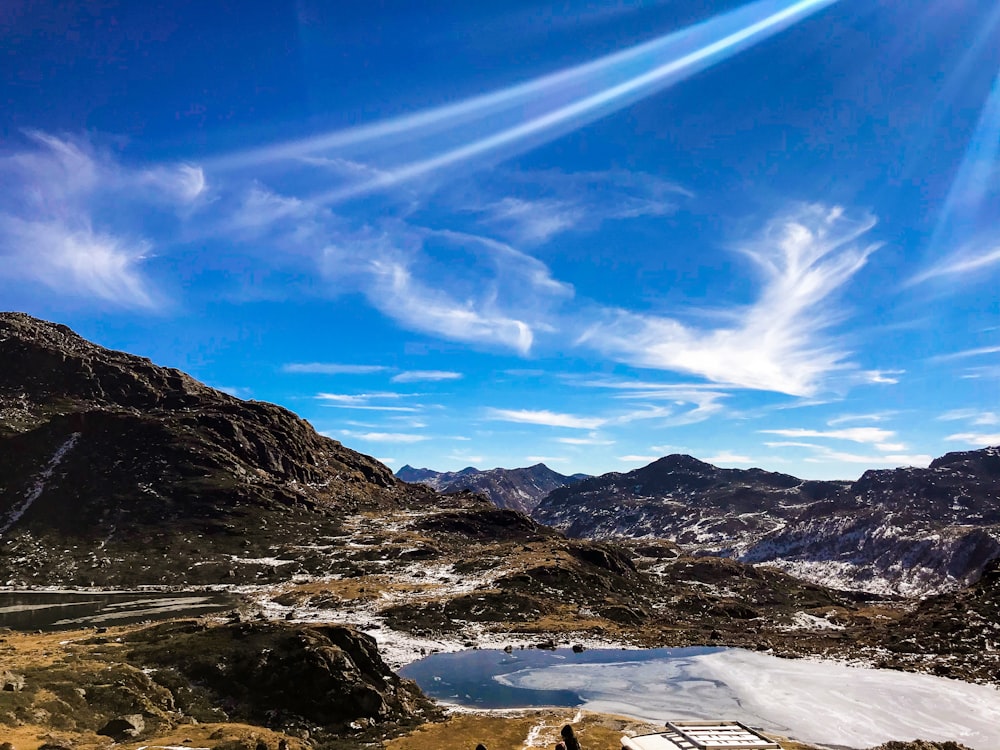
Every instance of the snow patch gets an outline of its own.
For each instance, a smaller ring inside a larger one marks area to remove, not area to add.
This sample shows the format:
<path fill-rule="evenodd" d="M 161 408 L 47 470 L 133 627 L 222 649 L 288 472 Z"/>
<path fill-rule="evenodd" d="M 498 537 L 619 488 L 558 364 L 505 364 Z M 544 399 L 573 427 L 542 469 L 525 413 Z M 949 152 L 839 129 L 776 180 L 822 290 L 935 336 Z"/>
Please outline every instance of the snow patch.
<path fill-rule="evenodd" d="M 65 457 L 73 448 L 82 434 L 76 431 L 55 451 L 45 467 L 33 480 L 20 506 L 14 508 L 8 516 L 7 522 L 0 529 L 0 535 L 6 533 L 28 510 L 44 491 L 55 470 L 61 463 Z"/>

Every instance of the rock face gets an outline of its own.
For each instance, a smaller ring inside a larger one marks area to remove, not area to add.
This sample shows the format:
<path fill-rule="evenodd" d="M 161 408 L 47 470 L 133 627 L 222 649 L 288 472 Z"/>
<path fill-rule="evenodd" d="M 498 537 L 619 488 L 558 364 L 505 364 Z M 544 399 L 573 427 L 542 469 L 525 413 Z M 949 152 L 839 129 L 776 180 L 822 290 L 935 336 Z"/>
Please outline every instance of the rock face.
<path fill-rule="evenodd" d="M 328 625 L 308 626 L 261 622 L 210 627 L 190 621 L 162 625 L 134 634 L 130 639 L 130 662 L 172 671 L 211 694 L 212 704 L 226 706 L 229 718 L 287 730 L 320 726 L 334 735 L 371 726 L 406 725 L 423 722 L 439 713 L 412 681 L 401 679 L 383 663 L 373 638 L 348 627 Z"/>
<path fill-rule="evenodd" d="M 316 433 L 311 426 L 280 406 L 238 399 L 205 386 L 180 371 L 159 367 L 140 357 L 104 349 L 77 336 L 70 329 L 17 313 L 0 313 L 0 518 L 5 554 L 0 561 L 0 582 L 88 583 L 95 580 L 113 584 L 258 580 L 261 568 L 232 563 L 233 559 L 263 559 L 273 539 L 302 538 L 325 528 L 335 534 L 337 514 L 413 502 L 419 493 L 397 481 L 387 467 Z M 178 559 L 200 557 L 199 569 L 177 569 Z M 72 549 L 91 548 L 90 558 L 82 562 Z"/>
<path fill-rule="evenodd" d="M 697 552 L 735 557 L 747 562 L 775 564 L 799 576 L 832 586 L 857 588 L 874 592 L 913 595 L 958 588 L 977 578 L 984 562 L 1000 553 L 1000 448 L 949 454 L 928 467 L 866 472 L 857 482 L 816 482 L 759 470 L 720 469 L 688 456 L 672 455 L 627 474 L 611 473 L 553 491 L 534 511 L 535 518 L 575 536 L 608 539 L 616 537 L 665 537 Z"/>
<path fill-rule="evenodd" d="M 544 497 L 557 488 L 573 484 L 587 476 L 579 474 L 568 476 L 557 473 L 542 463 L 530 467 L 511 469 L 497 468 L 489 470 L 480 470 L 473 467 L 468 467 L 457 472 L 438 472 L 425 468 L 419 469 L 406 465 L 395 474 L 397 478 L 406 482 L 422 484 L 445 493 L 467 490 L 484 494 L 497 507 L 530 513 Z"/>

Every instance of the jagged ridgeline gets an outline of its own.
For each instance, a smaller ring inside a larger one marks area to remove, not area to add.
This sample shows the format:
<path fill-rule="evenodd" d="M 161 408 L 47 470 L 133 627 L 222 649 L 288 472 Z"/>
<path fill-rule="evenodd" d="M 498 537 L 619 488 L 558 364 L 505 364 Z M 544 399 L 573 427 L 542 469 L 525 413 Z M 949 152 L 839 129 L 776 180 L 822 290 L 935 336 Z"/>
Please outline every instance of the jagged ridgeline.
<path fill-rule="evenodd" d="M 824 585 L 913 596 L 957 588 L 977 579 L 985 563 L 1000 554 L 1000 447 L 946 454 L 927 467 L 866 471 L 858 481 L 812 481 L 759 469 L 722 469 L 685 455 L 670 455 L 633 472 L 605 474 L 554 490 L 532 511 L 535 519 L 574 536 L 601 539 L 656 536 L 674 540 L 691 552 L 734 557 L 746 563 L 766 563 Z"/>
<path fill-rule="evenodd" d="M 268 579 L 276 567 L 231 561 L 266 557 L 275 544 L 304 544 L 318 537 L 335 536 L 343 514 L 421 503 L 432 493 L 398 482 L 386 466 L 317 433 L 309 424 L 280 406 L 235 398 L 206 386 L 178 370 L 156 366 L 147 359 L 103 348 L 81 338 L 68 328 L 18 313 L 1 313 L 0 326 L 0 583 L 198 583 Z M 317 572 L 327 563 L 304 549 L 293 565 L 304 572 Z"/>

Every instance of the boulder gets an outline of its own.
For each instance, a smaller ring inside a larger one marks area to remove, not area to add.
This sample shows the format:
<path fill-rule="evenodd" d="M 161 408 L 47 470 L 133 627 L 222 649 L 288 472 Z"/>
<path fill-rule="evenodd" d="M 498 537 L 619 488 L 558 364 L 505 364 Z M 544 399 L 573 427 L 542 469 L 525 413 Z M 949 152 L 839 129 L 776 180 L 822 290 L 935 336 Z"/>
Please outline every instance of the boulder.
<path fill-rule="evenodd" d="M 103 727 L 98 730 L 99 735 L 111 737 L 117 742 L 122 742 L 134 739 L 140 735 L 145 729 L 145 722 L 141 714 L 130 714 L 113 719 L 106 723 Z"/>
<path fill-rule="evenodd" d="M 25 683 L 25 677 L 6 670 L 0 673 L 0 690 L 11 692 L 18 692 L 24 689 Z"/>

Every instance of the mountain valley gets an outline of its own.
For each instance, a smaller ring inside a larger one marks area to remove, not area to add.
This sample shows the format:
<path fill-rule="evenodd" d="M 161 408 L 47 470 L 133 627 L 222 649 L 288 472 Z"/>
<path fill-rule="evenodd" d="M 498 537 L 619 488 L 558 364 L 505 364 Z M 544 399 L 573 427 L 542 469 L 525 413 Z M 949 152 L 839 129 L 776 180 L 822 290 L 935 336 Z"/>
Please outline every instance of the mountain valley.
<path fill-rule="evenodd" d="M 400 480 L 383 464 L 316 433 L 309 424 L 281 407 L 234 398 L 144 359 L 91 344 L 64 327 L 9 312 L 0 316 L 0 583 L 10 592 L 32 588 L 192 590 L 226 591 L 240 598 L 240 605 L 221 615 L 99 633 L 92 628 L 59 637 L 3 636 L 4 666 L 17 690 L 0 691 L 0 725 L 24 732 L 61 732 L 81 747 L 100 746 L 96 732 L 119 717 L 144 716 L 136 742 L 211 723 L 222 733 L 212 747 L 300 747 L 352 748 L 390 742 L 441 714 L 391 670 L 436 650 L 615 646 L 736 646 L 790 657 L 819 656 L 995 684 L 1000 670 L 996 631 L 996 563 L 981 569 L 996 555 L 997 449 L 945 456 L 928 469 L 870 472 L 857 483 L 805 482 L 783 474 L 719 469 L 685 456 L 670 456 L 636 472 L 587 478 L 551 490 L 530 516 L 488 501 L 483 486 L 457 487 L 461 477 L 443 481 L 445 492 Z M 277 697 L 303 672 L 348 715 L 306 702 L 277 705 Z M 849 576 L 818 582 L 791 575 L 797 562 L 838 565 L 850 560 Z M 541 492 L 542 466 L 521 479 Z M 504 488 L 503 470 L 491 470 L 483 480 Z M 935 590 L 941 593 L 920 602 L 899 595 Z M 281 676 L 257 685 L 256 668 Z M 864 574 L 888 583 L 864 587 Z M 890 521 L 906 531 L 886 534 Z M 899 497 L 910 496 L 906 516 Z"/>

